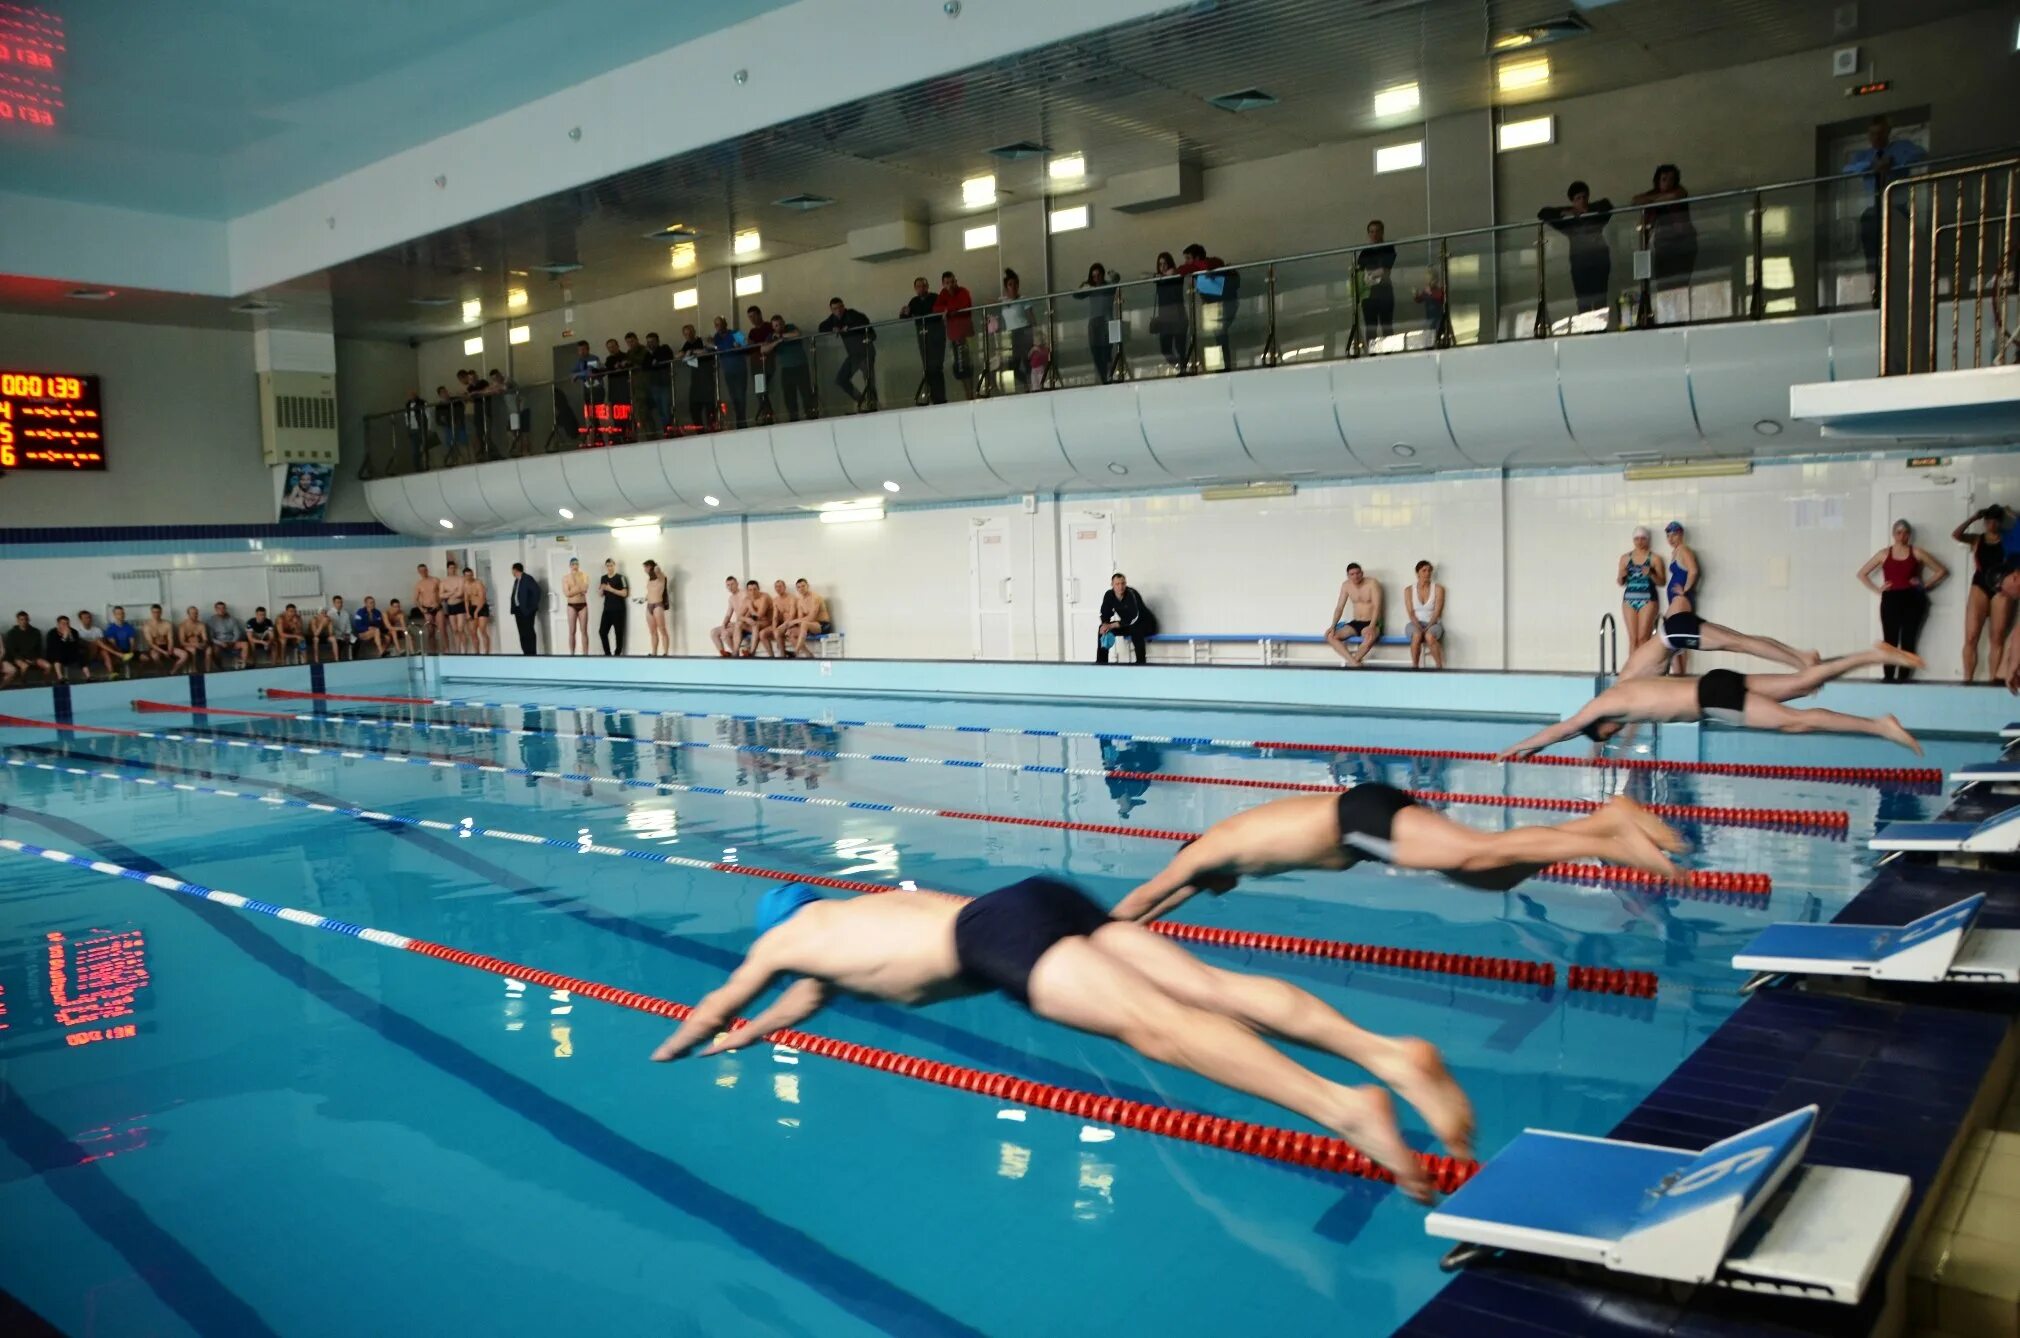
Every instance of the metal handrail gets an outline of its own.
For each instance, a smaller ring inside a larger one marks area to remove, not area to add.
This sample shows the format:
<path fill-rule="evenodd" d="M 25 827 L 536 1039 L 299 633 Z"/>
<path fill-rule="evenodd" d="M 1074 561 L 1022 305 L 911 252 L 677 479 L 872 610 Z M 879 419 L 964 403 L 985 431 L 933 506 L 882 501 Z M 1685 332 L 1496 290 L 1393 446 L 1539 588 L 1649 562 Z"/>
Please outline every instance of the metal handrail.
<path fill-rule="evenodd" d="M 1970 228 L 1976 231 L 1976 251 L 1971 278 L 1973 316 L 1972 367 L 1983 366 L 1983 327 L 1987 277 L 1990 281 L 1994 337 L 2005 327 L 2007 295 L 2013 284 L 2015 192 L 2020 189 L 2020 155 L 1937 172 L 1922 172 L 1886 183 L 1875 205 L 1880 212 L 1879 297 L 1879 375 L 1884 376 L 1938 369 L 1938 306 L 1943 235 L 1950 234 L 1950 366 L 1960 368 L 1961 305 L 1964 299 L 1963 233 Z M 1897 369 L 1894 358 L 1897 215 L 1896 192 L 1905 191 L 1906 242 L 1902 268 L 1906 275 L 1903 359 Z M 1987 192 L 2001 172 L 2005 173 L 2002 236 L 1998 257 L 1989 275 L 1985 267 Z M 1918 258 L 1922 240 L 1921 201 L 1925 191 L 1929 198 L 1927 289 L 1917 292 Z M 1965 220 L 1965 198 L 1969 184 L 1977 185 L 1977 218 L 1970 223 Z M 1918 356 L 1918 304 L 1927 316 L 1922 346 L 1927 351 L 1927 367 Z M 1944 184 L 1950 183 L 1954 216 L 1947 224 L 1942 217 Z M 2010 331 L 1994 351 L 1994 363 L 2004 358 L 2013 341 Z"/>
<path fill-rule="evenodd" d="M 1610 612 L 1602 615 L 1599 626 L 1598 645 L 1598 676 L 1601 680 L 1618 674 L 1618 627 L 1614 615 Z"/>

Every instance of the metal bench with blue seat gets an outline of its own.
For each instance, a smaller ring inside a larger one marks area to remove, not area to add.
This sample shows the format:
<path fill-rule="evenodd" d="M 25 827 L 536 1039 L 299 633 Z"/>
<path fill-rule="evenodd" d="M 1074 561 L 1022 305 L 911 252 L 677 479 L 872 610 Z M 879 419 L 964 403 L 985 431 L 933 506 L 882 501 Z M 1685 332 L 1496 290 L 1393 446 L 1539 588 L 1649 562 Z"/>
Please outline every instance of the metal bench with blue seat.
<path fill-rule="evenodd" d="M 1453 1268 L 1491 1251 L 1508 1251 L 1574 1261 L 1645 1277 L 1854 1303 L 1860 1298 L 1901 1216 L 1912 1185 L 1906 1176 L 1866 1170 L 1802 1165 L 1819 1109 L 1811 1104 L 1696 1151 L 1531 1129 L 1517 1136 L 1425 1220 L 1428 1235 L 1462 1242 L 1446 1255 L 1445 1267 Z"/>

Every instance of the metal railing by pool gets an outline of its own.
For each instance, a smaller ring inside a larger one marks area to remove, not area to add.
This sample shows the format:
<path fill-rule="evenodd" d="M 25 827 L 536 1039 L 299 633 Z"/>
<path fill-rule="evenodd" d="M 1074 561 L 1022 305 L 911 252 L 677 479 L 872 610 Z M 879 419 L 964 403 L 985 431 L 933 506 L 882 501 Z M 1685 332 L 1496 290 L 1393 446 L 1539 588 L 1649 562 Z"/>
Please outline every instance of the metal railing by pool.
<path fill-rule="evenodd" d="M 1931 161 L 1885 188 L 1881 245 L 1872 243 L 1876 193 L 1866 176 L 1811 177 L 1640 205 L 1599 202 L 1584 216 L 1545 209 L 1537 219 L 1126 280 L 1107 274 L 1075 289 L 977 304 L 960 312 L 827 331 L 794 325 L 764 342 L 671 349 L 656 362 L 614 366 L 564 380 L 516 383 L 365 417 L 364 479 L 543 453 L 791 422 L 806 418 L 1254 368 L 1616 331 L 1807 315 L 1873 307 L 1893 297 L 1894 360 L 1900 361 L 1905 285 L 1911 268 L 1957 319 L 1950 293 L 1975 294 L 1975 327 L 1989 325 L 2011 357 L 2013 149 Z M 1931 364 L 1935 326 L 1932 306 L 1907 363 Z M 1963 269 L 1964 235 L 1976 236 L 1977 258 Z M 1915 229 L 1940 206 L 1952 220 Z"/>
<path fill-rule="evenodd" d="M 1892 375 L 1983 367 L 2020 361 L 2020 289 L 2016 289 L 2015 191 L 2020 185 L 2020 156 L 2010 156 L 1888 182 L 1880 207 L 1881 375 Z M 1964 313 L 1970 310 L 1969 344 L 1963 340 Z"/>

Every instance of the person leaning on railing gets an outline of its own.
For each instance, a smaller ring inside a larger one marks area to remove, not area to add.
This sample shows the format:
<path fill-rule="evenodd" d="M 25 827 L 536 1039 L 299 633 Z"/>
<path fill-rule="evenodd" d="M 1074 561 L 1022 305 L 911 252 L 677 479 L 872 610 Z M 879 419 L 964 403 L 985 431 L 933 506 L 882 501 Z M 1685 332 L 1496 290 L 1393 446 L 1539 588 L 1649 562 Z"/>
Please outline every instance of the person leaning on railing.
<path fill-rule="evenodd" d="M 1539 209 L 1537 218 L 1562 234 L 1566 239 L 1577 314 L 1608 307 L 1609 301 L 1611 251 L 1604 232 L 1614 207 L 1609 198 L 1591 201 L 1587 182 L 1575 179 L 1567 189 L 1568 206 Z"/>
<path fill-rule="evenodd" d="M 945 367 L 947 337 L 945 317 L 939 314 L 938 301 L 925 276 L 914 278 L 914 295 L 899 311 L 900 318 L 912 318 L 923 370 L 923 388 L 931 405 L 947 403 Z"/>
<path fill-rule="evenodd" d="M 1218 320 L 1214 340 L 1222 353 L 1220 370 L 1232 370 L 1231 339 L 1239 292 L 1239 273 L 1226 268 L 1226 262 L 1218 256 L 1209 255 L 1203 245 L 1195 242 L 1184 248 L 1184 260 L 1177 268 L 1177 273 L 1189 280 L 1200 301 L 1201 314 L 1215 308 Z"/>
<path fill-rule="evenodd" d="M 1086 279 L 1076 295 L 1087 305 L 1087 335 L 1090 353 L 1098 383 L 1106 384 L 1110 381 L 1113 369 L 1113 355 L 1109 324 L 1115 318 L 1117 289 L 1104 266 L 1098 262 L 1090 265 Z"/>
<path fill-rule="evenodd" d="M 699 336 L 694 325 L 685 323 L 682 327 L 682 342 L 677 351 L 678 356 L 690 369 L 687 402 L 688 413 L 697 431 L 704 432 L 712 429 L 718 409 L 714 388 L 715 378 L 710 345 Z"/>

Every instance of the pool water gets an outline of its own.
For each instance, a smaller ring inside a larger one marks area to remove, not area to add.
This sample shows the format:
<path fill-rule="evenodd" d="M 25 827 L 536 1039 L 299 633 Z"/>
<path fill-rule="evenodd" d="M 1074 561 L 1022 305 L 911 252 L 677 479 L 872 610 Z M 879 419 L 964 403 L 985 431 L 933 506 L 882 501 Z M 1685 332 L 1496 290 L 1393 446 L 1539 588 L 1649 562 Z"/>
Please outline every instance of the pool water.
<path fill-rule="evenodd" d="M 733 1055 L 660 1067 L 645 1060 L 669 1024 L 650 1015 L 3 850 L 0 854 L 0 1290 L 71 1334 L 553 1331 L 676 1334 L 1195 1332 L 1387 1333 L 1443 1284 L 1421 1209 L 1380 1186 L 1049 1113 L 759 1044 Z M 1527 1125 L 1603 1134 L 1738 1004 L 1729 953 L 1769 919 L 1827 919 L 1864 883 L 1874 823 L 1934 813 L 1935 791 L 1835 783 L 740 720 L 729 715 L 792 715 L 1464 750 L 1498 747 L 1532 726 L 1496 721 L 594 689 L 453 684 L 445 695 L 701 712 L 715 719 L 337 704 L 327 722 L 105 713 L 79 723 L 187 734 L 183 740 L 0 729 L 0 835 L 561 973 L 691 1003 L 720 981 L 751 940 L 750 911 L 772 881 L 598 854 L 577 844 L 975 894 L 1039 871 L 1064 875 L 1109 903 L 1161 866 L 1171 841 L 612 784 L 640 780 L 1134 828 L 1193 831 L 1269 794 L 1239 787 L 747 751 L 807 749 L 1312 783 L 1380 779 L 1418 789 L 1848 811 L 1848 833 L 1689 827 L 1695 867 L 1770 873 L 1773 896 L 1747 903 L 1541 881 L 1498 895 L 1378 868 L 1276 878 L 1186 905 L 1176 918 L 1290 935 L 1658 972 L 1658 998 L 1630 1000 L 1210 947 L 1208 961 L 1292 979 L 1369 1028 L 1434 1039 L 1478 1107 L 1483 1157 Z M 1263 1103 L 981 997 L 910 1013 L 868 1003 L 831 1008 L 805 1030 L 929 1058 L 1262 1123 L 1307 1127 Z M 1914 760 L 1879 743 L 1709 734 L 1705 760 L 1894 767 Z M 602 779 L 562 780 L 223 746 L 219 736 L 480 761 Z M 340 715 L 643 736 L 658 743 L 389 729 Z M 170 787 L 177 782 L 450 823 L 444 831 Z M 1552 816 L 1471 805 L 1452 812 L 1483 827 Z M 485 827 L 560 840 L 565 849 L 475 835 Z M 1930 764 L 1968 760 L 1970 745 L 1936 743 Z M 1359 1082 L 1351 1065 L 1314 1055 L 1321 1073 Z"/>

